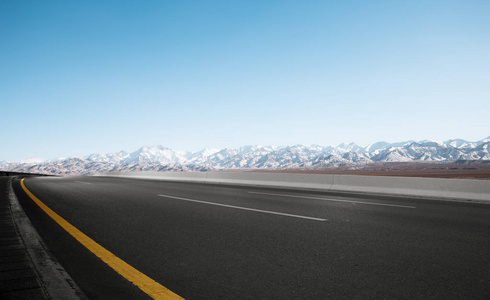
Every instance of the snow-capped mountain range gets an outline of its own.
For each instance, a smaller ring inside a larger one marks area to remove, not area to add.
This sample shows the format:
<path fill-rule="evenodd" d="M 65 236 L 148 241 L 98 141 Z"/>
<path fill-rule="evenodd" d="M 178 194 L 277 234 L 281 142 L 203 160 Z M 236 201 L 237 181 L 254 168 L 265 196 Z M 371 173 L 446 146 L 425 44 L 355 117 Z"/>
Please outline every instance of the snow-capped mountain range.
<path fill-rule="evenodd" d="M 395 143 L 379 142 L 363 147 L 353 143 L 347 144 L 343 143 L 335 147 L 314 145 L 310 146 L 297 145 L 291 146 L 246 146 L 236 149 L 205 149 L 195 152 L 180 152 L 159 145 L 144 147 L 130 153 L 124 151 L 107 154 L 92 154 L 84 158 L 77 157 L 61 158 L 49 161 L 44 161 L 38 158 L 25 160 L 17 162 L 0 161 L 0 170 L 8 171 L 68 175 L 86 175 L 103 172 L 114 171 L 199 171 L 233 169 L 293 169 L 297 168 L 316 169 L 349 165 L 363 165 L 380 162 L 448 162 L 460 160 L 490 160 L 490 137 L 476 142 L 471 142 L 460 139 L 455 139 L 442 142 L 431 140 L 399 142 Z"/>

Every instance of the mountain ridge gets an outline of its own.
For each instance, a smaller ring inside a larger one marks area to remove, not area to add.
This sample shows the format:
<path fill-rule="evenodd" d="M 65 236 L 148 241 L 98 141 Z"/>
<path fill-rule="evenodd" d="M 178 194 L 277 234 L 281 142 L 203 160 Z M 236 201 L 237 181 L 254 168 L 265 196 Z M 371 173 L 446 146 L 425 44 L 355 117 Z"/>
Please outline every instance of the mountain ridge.
<path fill-rule="evenodd" d="M 133 152 L 120 151 L 115 153 L 102 154 L 94 153 L 84 157 L 74 157 L 62 158 L 46 161 L 38 158 L 34 159 L 28 159 L 17 162 L 0 161 L 0 170 L 8 171 L 66 175 L 88 175 L 101 172 L 122 171 L 202 171 L 232 169 L 293 169 L 297 168 L 314 169 L 351 165 L 356 166 L 382 162 L 448 162 L 462 160 L 490 160 L 490 137 L 474 142 L 461 139 L 453 139 L 446 141 L 427 140 L 390 143 L 381 141 L 363 147 L 353 143 L 342 143 L 335 147 L 314 145 L 270 146 L 247 145 L 234 149 L 215 149 L 207 148 L 194 152 L 188 152 L 176 151 L 161 145 L 144 146 Z"/>

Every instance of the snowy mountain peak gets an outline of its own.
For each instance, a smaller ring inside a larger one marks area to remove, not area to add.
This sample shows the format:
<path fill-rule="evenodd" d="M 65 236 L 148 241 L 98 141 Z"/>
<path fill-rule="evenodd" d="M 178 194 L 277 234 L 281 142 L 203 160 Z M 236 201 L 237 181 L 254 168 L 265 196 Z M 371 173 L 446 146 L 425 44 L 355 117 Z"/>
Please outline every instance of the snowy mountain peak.
<path fill-rule="evenodd" d="M 422 141 L 421 141 L 416 144 L 418 144 L 430 146 L 443 146 L 444 144 L 443 142 L 436 140 L 427 139 Z"/>
<path fill-rule="evenodd" d="M 43 162 L 46 160 L 39 158 L 31 158 L 23 160 L 22 160 L 18 163 L 25 164 L 38 164 Z"/>
<path fill-rule="evenodd" d="M 186 161 L 185 154 L 181 152 L 177 152 L 169 148 L 164 147 L 160 145 L 149 146 L 145 146 L 132 153 L 130 153 L 128 157 L 123 160 L 123 163 L 127 164 L 136 163 L 164 163 L 168 164 L 181 163 Z"/>

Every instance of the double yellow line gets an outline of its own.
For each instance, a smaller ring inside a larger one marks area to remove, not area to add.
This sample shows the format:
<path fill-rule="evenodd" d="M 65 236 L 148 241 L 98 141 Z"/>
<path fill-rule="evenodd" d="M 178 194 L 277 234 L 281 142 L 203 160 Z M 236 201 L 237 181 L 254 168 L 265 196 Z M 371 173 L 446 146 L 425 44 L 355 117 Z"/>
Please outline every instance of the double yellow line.
<path fill-rule="evenodd" d="M 144 292 L 154 299 L 171 300 L 183 298 L 174 293 L 139 271 L 104 248 L 64 219 L 48 207 L 27 189 L 24 183 L 24 177 L 21 181 L 21 185 L 23 189 L 32 200 L 47 214 L 64 229 L 84 246 L 117 272 Z"/>

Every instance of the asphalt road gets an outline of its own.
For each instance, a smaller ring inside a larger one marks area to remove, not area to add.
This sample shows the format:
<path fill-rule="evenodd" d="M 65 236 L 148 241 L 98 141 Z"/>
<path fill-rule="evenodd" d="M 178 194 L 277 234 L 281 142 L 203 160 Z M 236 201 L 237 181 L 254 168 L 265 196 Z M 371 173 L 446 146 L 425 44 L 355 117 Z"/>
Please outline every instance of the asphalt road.
<path fill-rule="evenodd" d="M 490 204 L 485 204 L 391 197 L 366 196 L 274 189 L 169 182 L 132 179 L 94 177 L 32 178 L 24 180 L 28 189 L 55 212 L 108 250 L 154 280 L 186 299 L 452 299 L 490 299 Z M 123 278 L 80 244 L 49 217 L 25 194 L 17 180 L 14 184 L 15 191 L 27 214 L 49 248 L 90 299 L 148 299 L 147 295 Z"/>

